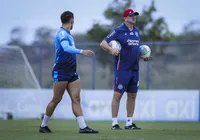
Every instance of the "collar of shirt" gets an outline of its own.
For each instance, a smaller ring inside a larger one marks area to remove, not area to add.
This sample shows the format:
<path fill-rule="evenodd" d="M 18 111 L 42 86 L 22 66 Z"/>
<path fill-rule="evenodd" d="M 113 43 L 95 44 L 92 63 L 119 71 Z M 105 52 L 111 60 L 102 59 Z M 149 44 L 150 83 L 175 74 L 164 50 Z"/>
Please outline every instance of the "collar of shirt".
<path fill-rule="evenodd" d="M 69 31 L 62 27 L 59 27 L 64 30 L 68 33 L 70 34 L 70 31 Z"/>
<path fill-rule="evenodd" d="M 129 31 L 134 31 L 135 29 L 135 27 L 133 27 L 133 30 L 131 30 L 127 27 L 125 23 L 124 22 L 121 26 L 121 28 Z"/>

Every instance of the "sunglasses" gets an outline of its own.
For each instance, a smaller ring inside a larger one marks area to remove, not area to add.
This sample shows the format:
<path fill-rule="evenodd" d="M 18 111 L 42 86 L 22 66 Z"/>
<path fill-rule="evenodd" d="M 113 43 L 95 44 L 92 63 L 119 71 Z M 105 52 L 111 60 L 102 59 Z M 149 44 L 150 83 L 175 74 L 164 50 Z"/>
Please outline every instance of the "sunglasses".
<path fill-rule="evenodd" d="M 133 14 L 129 14 L 131 15 L 127 15 L 130 17 L 136 16 Z"/>

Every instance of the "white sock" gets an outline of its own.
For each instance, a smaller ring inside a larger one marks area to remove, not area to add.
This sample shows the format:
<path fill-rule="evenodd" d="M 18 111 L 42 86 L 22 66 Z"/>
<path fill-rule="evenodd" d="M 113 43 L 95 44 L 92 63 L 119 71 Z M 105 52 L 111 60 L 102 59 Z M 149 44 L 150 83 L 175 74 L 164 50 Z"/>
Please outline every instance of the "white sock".
<path fill-rule="evenodd" d="M 117 123 L 118 125 L 118 118 L 112 118 L 112 126 L 116 125 Z"/>
<path fill-rule="evenodd" d="M 126 126 L 128 126 L 132 125 L 133 120 L 132 117 L 127 117 L 126 122 Z"/>
<path fill-rule="evenodd" d="M 87 125 L 86 124 L 83 116 L 79 116 L 78 118 L 77 116 L 77 121 L 80 128 L 81 129 L 85 128 Z"/>
<path fill-rule="evenodd" d="M 44 127 L 48 125 L 48 120 L 49 122 L 50 117 L 46 115 L 45 114 L 42 122 L 41 127 Z"/>

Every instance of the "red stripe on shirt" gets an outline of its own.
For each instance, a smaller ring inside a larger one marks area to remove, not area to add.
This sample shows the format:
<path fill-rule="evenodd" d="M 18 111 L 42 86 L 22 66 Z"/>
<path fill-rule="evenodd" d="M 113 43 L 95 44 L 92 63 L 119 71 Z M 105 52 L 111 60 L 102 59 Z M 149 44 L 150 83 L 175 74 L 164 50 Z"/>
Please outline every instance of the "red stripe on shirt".
<path fill-rule="evenodd" d="M 117 70 L 121 69 L 120 68 L 120 55 L 119 53 L 119 57 L 117 65 Z"/>

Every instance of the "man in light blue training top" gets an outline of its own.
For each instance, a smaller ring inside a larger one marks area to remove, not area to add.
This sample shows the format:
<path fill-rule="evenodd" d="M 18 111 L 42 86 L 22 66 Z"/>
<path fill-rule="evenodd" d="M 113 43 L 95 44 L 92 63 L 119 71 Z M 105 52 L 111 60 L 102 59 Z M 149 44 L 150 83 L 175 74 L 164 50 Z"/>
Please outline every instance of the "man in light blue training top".
<path fill-rule="evenodd" d="M 112 130 L 120 130 L 122 129 L 119 125 L 117 117 L 118 115 L 120 101 L 122 96 L 124 92 L 127 92 L 127 117 L 125 127 L 125 129 L 135 129 L 133 130 L 142 128 L 137 127 L 135 123 L 133 123 L 133 112 L 134 114 L 136 96 L 138 91 L 139 83 L 139 69 L 140 51 L 139 47 L 140 43 L 140 34 L 139 29 L 135 26 L 136 20 L 136 16 L 140 14 L 137 12 L 134 12 L 132 9 L 128 9 L 123 12 L 122 17 L 124 21 L 124 23 L 118 27 L 113 30 L 101 43 L 100 46 L 105 50 L 110 52 L 111 54 L 115 56 L 114 59 L 114 93 L 112 101 Z M 120 52 L 116 49 L 112 48 L 109 46 L 109 42 L 113 40 L 115 40 L 119 42 L 122 47 L 121 51 Z M 152 57 L 150 57 L 145 59 L 145 61 L 151 60 Z"/>
<path fill-rule="evenodd" d="M 74 115 L 75 115 L 80 128 L 79 133 L 98 133 L 98 131 L 92 129 L 87 126 L 84 119 L 81 106 L 80 103 L 80 82 L 79 77 L 76 71 L 76 54 L 84 55 L 85 56 L 91 57 L 95 54 L 90 50 L 82 50 L 75 48 L 75 44 L 73 38 L 70 33 L 70 30 L 72 30 L 74 22 L 74 17 L 73 13 L 69 11 L 66 11 L 61 14 L 61 18 L 62 26 L 57 32 L 55 39 L 55 44 L 56 54 L 55 63 L 52 71 L 52 75 L 54 80 L 53 91 L 53 97 L 51 101 L 49 103 L 46 109 L 46 113 L 45 114 L 39 130 L 39 132 L 44 133 L 51 133 L 51 131 L 48 126 L 48 122 L 54 111 L 57 105 L 61 100 L 66 89 L 68 92 L 72 102 L 72 108 Z"/>

